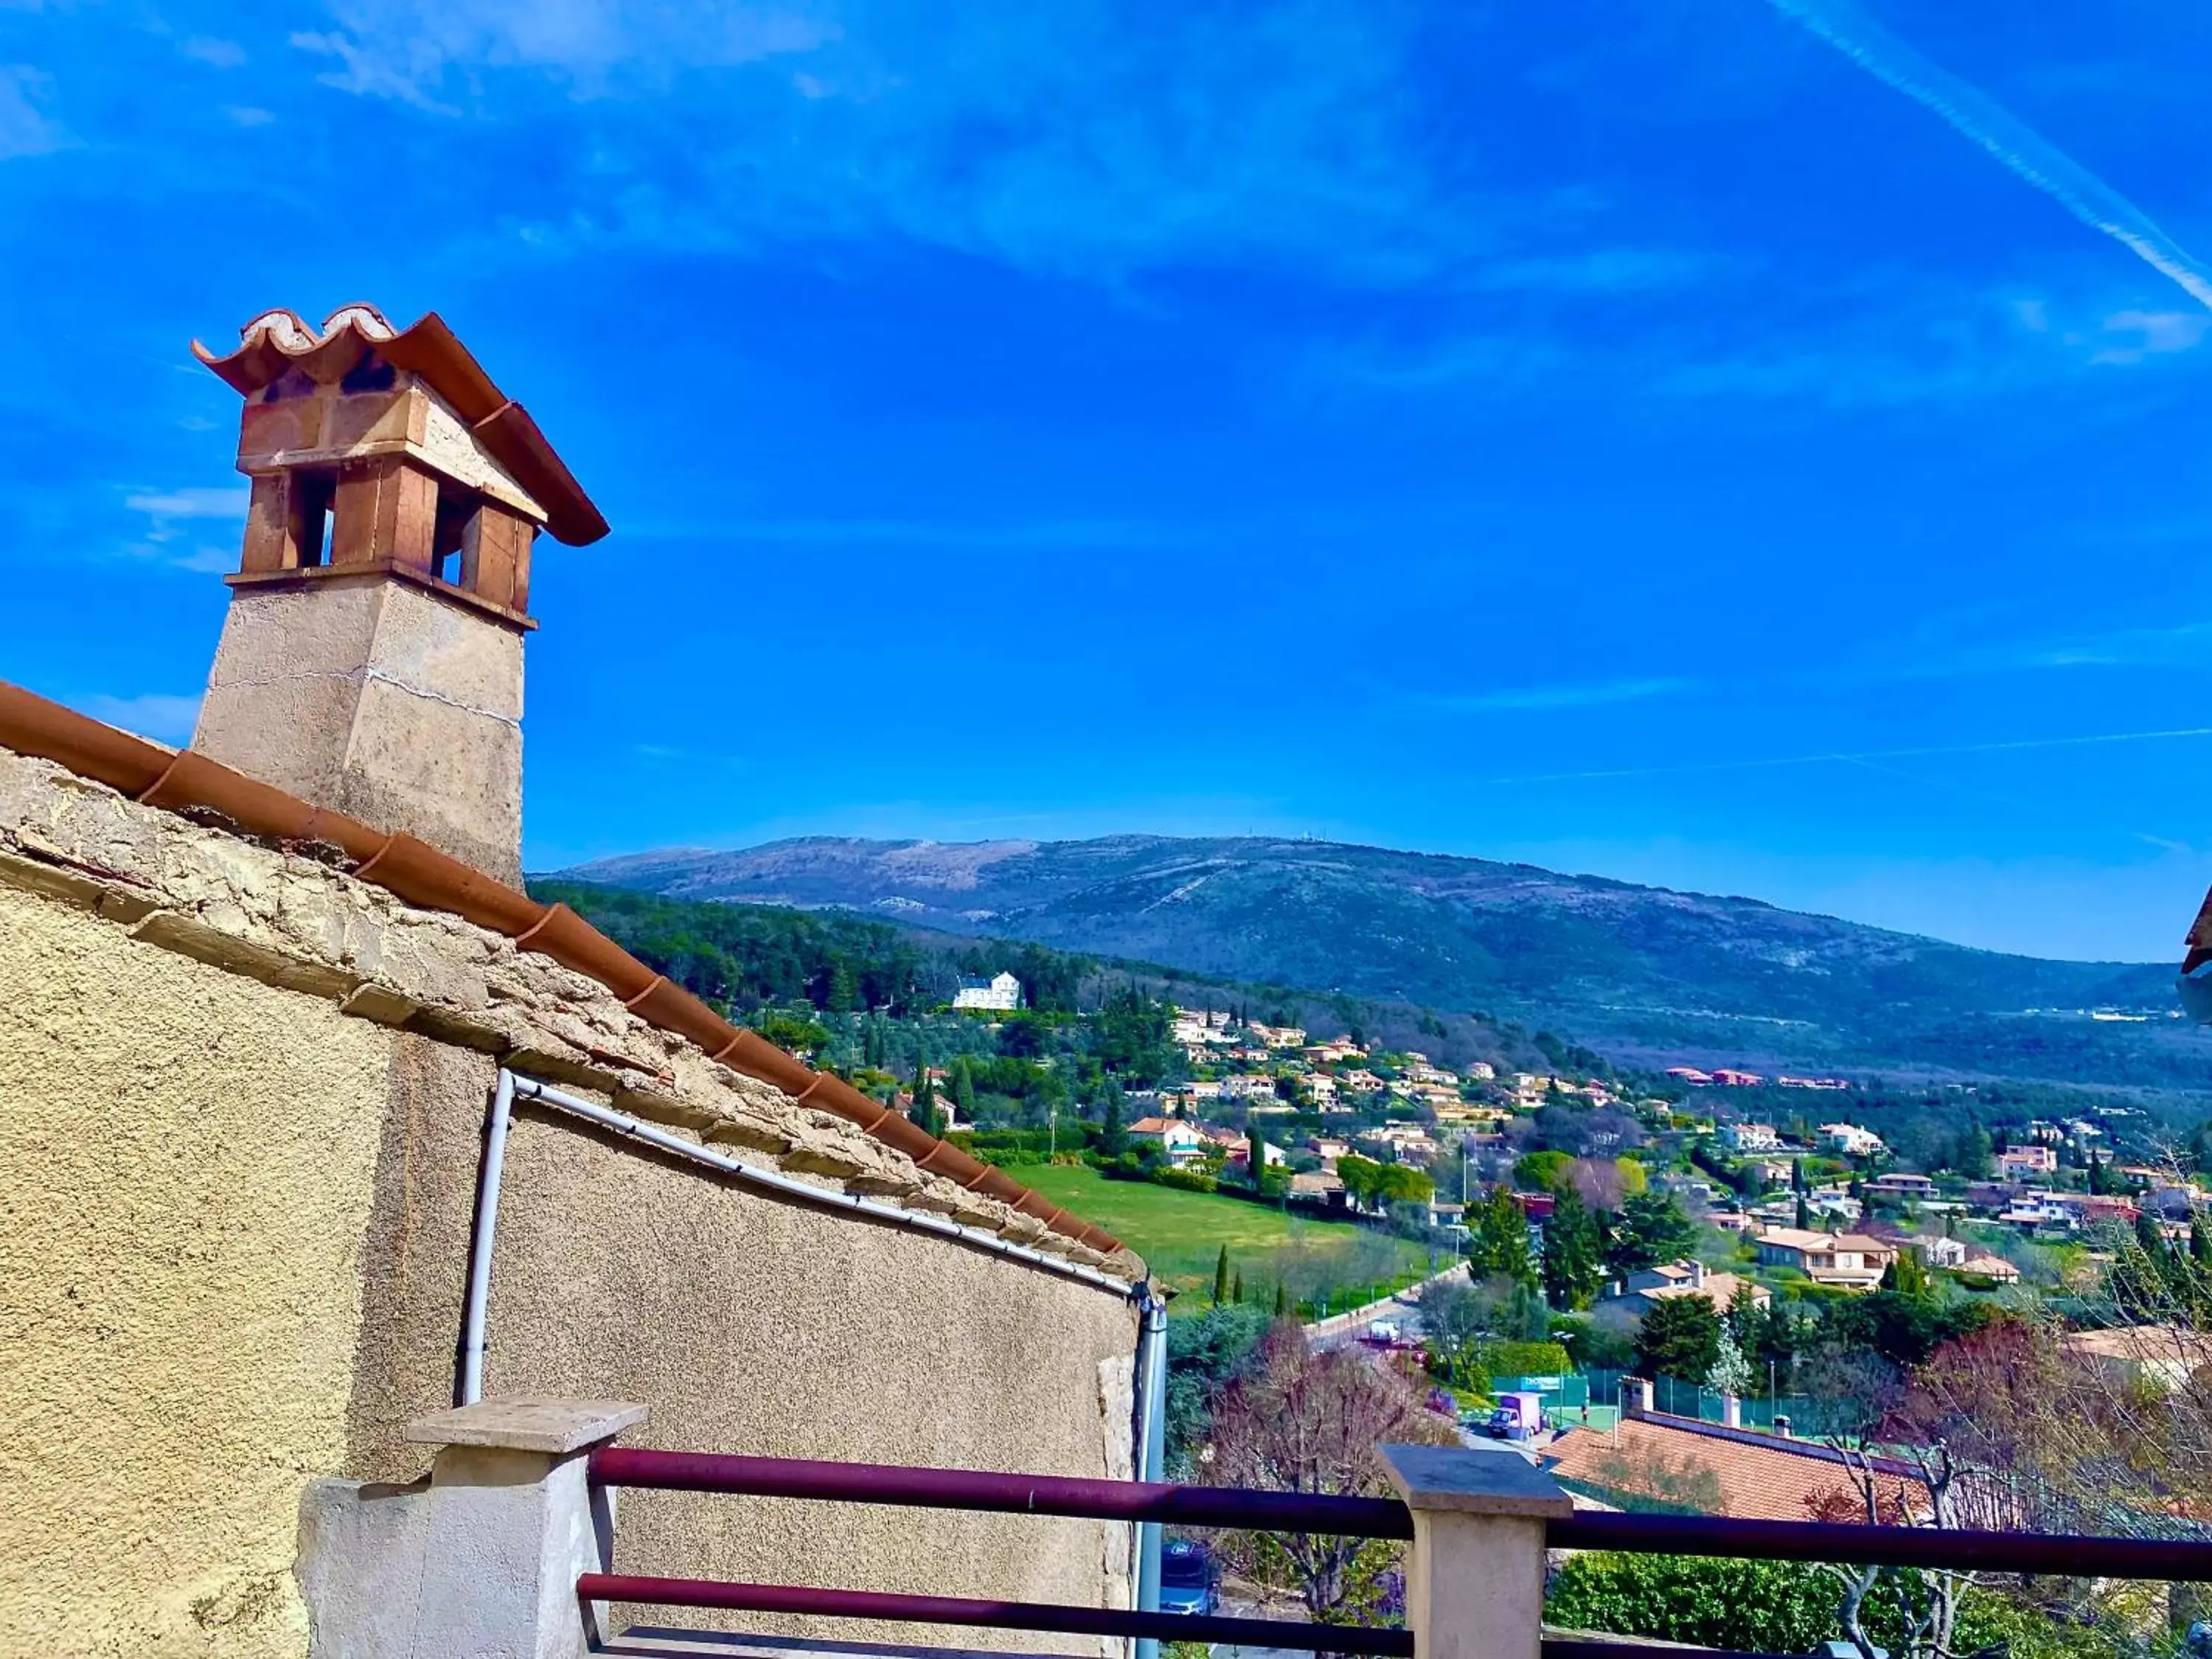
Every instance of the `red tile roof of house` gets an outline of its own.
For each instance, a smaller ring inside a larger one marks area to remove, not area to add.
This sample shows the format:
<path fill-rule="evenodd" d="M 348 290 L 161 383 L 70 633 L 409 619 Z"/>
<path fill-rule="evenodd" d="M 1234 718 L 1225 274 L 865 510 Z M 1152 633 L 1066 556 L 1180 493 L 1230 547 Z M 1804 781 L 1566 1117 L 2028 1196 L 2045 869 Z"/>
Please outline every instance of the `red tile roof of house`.
<path fill-rule="evenodd" d="M 1612 1431 L 1574 1426 L 1560 1435 L 1544 1455 L 1543 1467 L 1557 1477 L 1599 1490 L 1698 1508 L 1702 1512 L 1736 1518 L 1801 1522 L 1814 1519 L 1820 1500 L 1857 1491 L 1851 1474 L 1838 1454 L 1825 1447 L 1668 1417 L 1621 1419 L 1616 1448 Z M 1885 1508 L 1919 1486 L 1899 1465 L 1883 1465 Z"/>

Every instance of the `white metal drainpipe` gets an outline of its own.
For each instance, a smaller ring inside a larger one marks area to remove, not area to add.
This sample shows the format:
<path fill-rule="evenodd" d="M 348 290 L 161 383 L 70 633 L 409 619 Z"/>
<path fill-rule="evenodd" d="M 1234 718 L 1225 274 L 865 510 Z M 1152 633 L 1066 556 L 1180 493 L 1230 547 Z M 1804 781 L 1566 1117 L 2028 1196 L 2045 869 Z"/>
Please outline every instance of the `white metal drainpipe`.
<path fill-rule="evenodd" d="M 486 1128 L 465 1303 L 459 1403 L 465 1406 L 477 1403 L 482 1399 L 489 1285 L 505 1152 L 518 1079 L 503 1066 L 499 1072 Z"/>
<path fill-rule="evenodd" d="M 1156 1483 L 1164 1480 L 1167 1343 L 1166 1300 L 1152 1291 L 1149 1283 L 1144 1288 L 1139 1364 L 1142 1377 L 1138 1479 Z M 1162 1559 L 1162 1527 L 1158 1522 L 1139 1522 L 1137 1607 L 1145 1612 L 1158 1611 Z M 1136 1641 L 1135 1659 L 1158 1659 L 1158 1638 L 1140 1638 Z"/>
<path fill-rule="evenodd" d="M 911 1211 L 817 1186 L 732 1158 L 594 1102 L 501 1068 L 487 1126 L 464 1320 L 461 1404 L 473 1404 L 482 1398 L 490 1276 L 505 1148 L 514 1100 L 522 1098 L 586 1121 L 757 1188 L 819 1207 L 855 1213 L 911 1231 L 939 1236 L 1134 1299 L 1146 1291 L 1106 1274 L 925 1212 Z"/>

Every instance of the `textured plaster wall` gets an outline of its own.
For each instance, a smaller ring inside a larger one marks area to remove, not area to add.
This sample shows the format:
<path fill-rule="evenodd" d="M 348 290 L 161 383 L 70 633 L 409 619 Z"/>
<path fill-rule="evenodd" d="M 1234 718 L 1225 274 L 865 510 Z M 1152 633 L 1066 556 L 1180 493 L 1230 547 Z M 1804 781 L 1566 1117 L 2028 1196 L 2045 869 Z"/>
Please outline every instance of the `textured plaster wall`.
<path fill-rule="evenodd" d="M 0 1168 L 0 1653 L 92 1656 L 299 1655 L 305 1650 L 305 1617 L 290 1573 L 301 1483 L 342 1466 L 361 1313 L 361 1263 L 394 1036 L 319 998 L 282 989 L 140 942 L 83 909 L 0 884 L 0 1103 L 9 1139 Z"/>
<path fill-rule="evenodd" d="M 1128 1479 L 1129 1387 L 1137 1322 L 1126 1299 L 957 1245 L 760 1195 L 525 1108 L 511 1134 L 494 1273 L 487 1391 L 628 1399 L 650 1404 L 652 1421 L 627 1442 L 683 1449 Z M 1082 1521 L 631 1491 L 622 1494 L 616 1559 L 620 1571 L 921 1593 L 1126 1606 L 1127 1528 Z M 870 1641 L 961 1641 L 939 1626 L 852 1626 L 847 1633 Z M 1075 1651 L 1082 1640 L 977 1631 L 976 1644 Z M 709 1623 L 712 1614 L 626 1609 L 642 1623 Z M 739 1616 L 742 1627 L 820 1635 L 825 1627 Z"/>

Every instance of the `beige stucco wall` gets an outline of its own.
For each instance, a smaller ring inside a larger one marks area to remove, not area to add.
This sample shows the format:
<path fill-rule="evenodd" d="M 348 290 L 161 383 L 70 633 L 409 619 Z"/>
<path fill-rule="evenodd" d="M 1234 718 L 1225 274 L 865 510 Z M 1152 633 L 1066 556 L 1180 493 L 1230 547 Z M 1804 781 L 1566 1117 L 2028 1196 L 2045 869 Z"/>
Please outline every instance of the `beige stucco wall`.
<path fill-rule="evenodd" d="M 304 1651 L 305 1620 L 290 1571 L 301 1481 L 341 1465 L 360 1321 L 360 1267 L 392 1036 L 317 998 L 279 989 L 139 942 L 86 911 L 0 884 L 0 1653 L 43 1656 L 294 1656 Z"/>
<path fill-rule="evenodd" d="M 488 1389 L 647 1401 L 653 1417 L 627 1441 L 678 1449 L 1127 1479 L 1135 1315 L 1126 1298 L 947 1242 L 758 1194 L 602 1138 L 588 1127 L 525 1110 L 511 1134 L 494 1271 Z M 622 1571 L 1097 1605 L 1126 1596 L 1127 1528 L 1074 1520 L 636 1492 L 622 1495 L 616 1558 Z M 850 1628 L 856 1638 L 1079 1650 L 1080 1639 L 879 1625 Z M 729 1624 L 819 1635 L 826 1629 L 744 1615 Z M 713 1623 L 713 1615 L 626 1609 L 647 1622 Z"/>

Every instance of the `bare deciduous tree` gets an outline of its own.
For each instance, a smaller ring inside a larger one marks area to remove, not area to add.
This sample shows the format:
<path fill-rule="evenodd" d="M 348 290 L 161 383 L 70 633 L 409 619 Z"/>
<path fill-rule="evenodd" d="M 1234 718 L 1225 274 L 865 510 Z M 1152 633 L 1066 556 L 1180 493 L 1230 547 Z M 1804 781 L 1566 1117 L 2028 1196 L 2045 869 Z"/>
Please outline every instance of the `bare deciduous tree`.
<path fill-rule="evenodd" d="M 1315 1352 L 1297 1325 L 1279 1322 L 1264 1339 L 1249 1372 L 1224 1389 L 1215 1411 L 1211 1455 L 1203 1462 L 1207 1479 L 1216 1484 L 1310 1493 L 1384 1496 L 1393 1491 L 1375 1447 L 1382 1443 L 1456 1443 L 1455 1425 L 1429 1409 L 1405 1377 L 1354 1348 Z M 1231 1563 L 1261 1583 L 1289 1583 L 1317 1620 L 1340 1623 L 1361 1613 L 1363 1595 L 1395 1563 L 1397 1547 L 1387 1542 L 1327 1534 L 1261 1533 L 1230 1535 L 1222 1548 Z"/>

